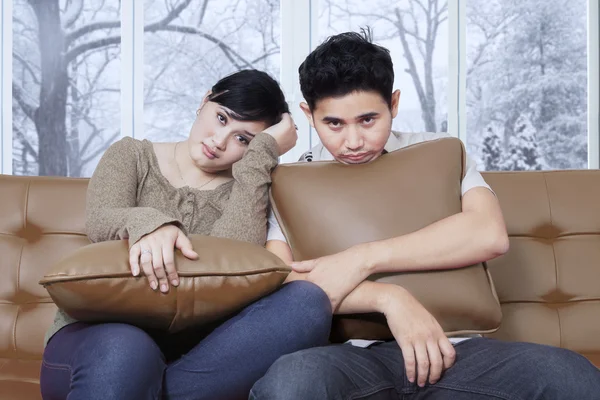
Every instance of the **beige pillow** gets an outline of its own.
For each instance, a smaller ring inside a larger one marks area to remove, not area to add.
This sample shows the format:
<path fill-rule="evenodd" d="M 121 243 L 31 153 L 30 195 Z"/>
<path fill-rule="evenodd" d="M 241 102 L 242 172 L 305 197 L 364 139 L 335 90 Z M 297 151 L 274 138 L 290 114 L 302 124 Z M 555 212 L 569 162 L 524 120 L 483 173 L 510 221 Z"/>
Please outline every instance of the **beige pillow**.
<path fill-rule="evenodd" d="M 336 253 L 360 243 L 381 240 L 408 234 L 461 211 L 461 182 L 465 172 L 465 154 L 462 142 L 454 138 L 444 138 L 410 146 L 384 155 L 374 162 L 360 165 L 346 165 L 332 161 L 286 164 L 277 167 L 272 176 L 271 199 L 275 214 L 296 260 L 306 260 Z M 405 287 L 433 314 L 448 335 L 475 333 L 489 333 L 498 329 L 501 319 L 501 308 L 489 273 L 485 263 L 453 270 L 382 274 L 369 278 L 376 281 L 393 283 Z M 331 340 L 340 341 L 351 338 L 388 339 L 393 338 L 381 314 L 336 317 Z"/>
<path fill-rule="evenodd" d="M 235 312 L 254 301 L 270 293 L 279 287 L 288 275 L 290 269 L 280 259 L 263 248 L 250 243 L 206 236 L 190 235 L 194 250 L 200 255 L 197 261 L 188 260 L 177 250 L 175 260 L 180 279 L 180 286 L 174 287 L 166 294 L 151 289 L 145 276 L 133 277 L 130 271 L 127 241 L 111 241 L 93 244 L 81 248 L 58 263 L 40 282 L 47 290 L 58 307 L 77 320 L 86 321 L 110 321 L 130 323 L 143 328 L 156 329 L 172 333 L 191 327 L 212 322 Z"/>

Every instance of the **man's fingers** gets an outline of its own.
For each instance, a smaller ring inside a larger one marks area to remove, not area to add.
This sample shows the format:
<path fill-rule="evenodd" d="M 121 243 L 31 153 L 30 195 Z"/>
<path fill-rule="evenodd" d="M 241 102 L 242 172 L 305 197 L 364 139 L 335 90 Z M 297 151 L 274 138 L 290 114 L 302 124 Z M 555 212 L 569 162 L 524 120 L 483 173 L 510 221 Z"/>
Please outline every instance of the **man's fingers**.
<path fill-rule="evenodd" d="M 429 340 L 427 343 L 427 350 L 429 357 L 430 362 L 429 381 L 430 384 L 435 384 L 440 379 L 443 369 L 444 364 L 443 363 L 442 354 L 437 341 L 433 340 Z"/>
<path fill-rule="evenodd" d="M 162 251 L 163 259 L 168 281 L 174 286 L 178 286 L 179 282 L 178 276 L 175 265 L 174 260 L 174 248 L 170 247 L 163 246 Z"/>
<path fill-rule="evenodd" d="M 404 360 L 407 379 L 412 383 L 415 381 L 416 369 L 416 362 L 414 349 L 411 343 L 401 344 L 399 342 Z"/>
<path fill-rule="evenodd" d="M 424 387 L 427 381 L 428 376 L 429 372 L 430 363 L 428 354 L 426 346 L 424 342 L 417 342 L 414 347 L 417 365 L 417 370 L 418 374 L 417 378 L 417 382 L 420 387 Z"/>
<path fill-rule="evenodd" d="M 456 351 L 454 347 L 447 337 L 443 336 L 438 342 L 443 358 L 444 369 L 450 368 L 454 363 L 456 359 Z"/>
<path fill-rule="evenodd" d="M 306 260 L 308 261 L 296 262 L 295 262 L 291 264 L 291 268 L 296 272 L 301 273 L 307 273 L 312 271 L 315 265 L 315 260 Z"/>
<path fill-rule="evenodd" d="M 135 245 L 131 247 L 129 254 L 129 259 L 130 269 L 132 273 L 132 275 L 137 277 L 139 275 L 140 271 L 140 267 L 139 262 L 141 250 L 139 245 L 135 244 Z"/>

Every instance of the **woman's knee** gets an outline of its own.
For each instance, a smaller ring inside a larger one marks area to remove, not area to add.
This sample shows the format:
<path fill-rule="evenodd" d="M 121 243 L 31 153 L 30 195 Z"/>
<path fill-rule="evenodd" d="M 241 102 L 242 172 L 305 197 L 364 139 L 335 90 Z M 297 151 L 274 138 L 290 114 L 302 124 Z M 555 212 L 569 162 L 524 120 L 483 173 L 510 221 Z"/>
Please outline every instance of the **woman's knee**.
<path fill-rule="evenodd" d="M 111 370 L 113 374 L 122 373 L 129 376 L 133 373 L 146 371 L 150 372 L 164 364 L 162 353 L 152 338 L 143 330 L 132 325 L 115 323 L 113 324 L 104 324 L 92 335 L 88 338 L 86 346 L 89 357 L 93 357 L 95 367 L 105 370 Z"/>
<path fill-rule="evenodd" d="M 324 290 L 314 283 L 307 281 L 293 281 L 283 286 L 280 290 L 279 294 L 281 298 L 277 300 L 285 307 L 286 313 L 291 313 L 290 317 L 300 322 L 305 326 L 311 326 L 318 335 L 328 338 L 330 332 L 332 320 L 332 310 L 330 301 Z"/>

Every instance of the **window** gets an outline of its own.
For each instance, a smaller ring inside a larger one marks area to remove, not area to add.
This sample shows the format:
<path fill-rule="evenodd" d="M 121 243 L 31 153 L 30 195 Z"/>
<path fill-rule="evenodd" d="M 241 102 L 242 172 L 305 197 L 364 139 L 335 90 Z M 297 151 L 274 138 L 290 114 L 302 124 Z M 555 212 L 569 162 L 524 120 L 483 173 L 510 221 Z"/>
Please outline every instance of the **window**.
<path fill-rule="evenodd" d="M 264 70 L 279 81 L 280 26 L 279 0 L 260 0 L 186 1 L 180 7 L 166 6 L 171 3 L 160 0 L 146 0 L 144 10 L 145 27 L 144 40 L 144 132 L 136 133 L 135 138 L 145 137 L 153 141 L 170 141 L 186 139 L 198 108 L 204 96 L 214 83 L 224 76 L 242 69 L 253 68 Z"/>
<path fill-rule="evenodd" d="M 90 176 L 107 146 L 124 136 L 160 141 L 183 140 L 187 135 L 203 96 L 219 78 L 247 66 L 265 70 L 281 82 L 300 132 L 297 146 L 281 158 L 285 162 L 293 161 L 319 141 L 297 106 L 301 101 L 297 69 L 308 53 L 329 35 L 370 26 L 376 42 L 390 49 L 396 72 L 395 87 L 402 91 L 399 114 L 392 127 L 401 131 L 446 131 L 462 139 L 482 170 L 600 168 L 600 89 L 599 6 L 597 0 L 409 0 L 392 2 L 384 0 L 155 0 L 134 1 L 50 0 L 43 1 L 5 0 L 0 3 L 0 173 L 39 175 Z"/>
<path fill-rule="evenodd" d="M 373 0 L 368 2 L 356 0 L 320 0 L 318 25 L 319 43 L 331 35 L 347 31 L 357 31 L 362 27 L 372 27 L 374 42 L 390 49 L 395 71 L 395 88 L 402 90 L 398 116 L 394 122 L 393 128 L 402 131 L 448 131 L 448 114 L 446 92 L 448 81 L 448 4 L 446 0 L 408 0 L 401 2 L 392 2 L 385 0 Z"/>
<path fill-rule="evenodd" d="M 467 127 L 469 148 L 479 160 L 483 170 L 527 170 L 588 168 L 588 94 L 586 0 L 525 0 L 521 1 L 489 0 L 467 0 Z"/>
<path fill-rule="evenodd" d="M 120 136 L 119 118 L 120 72 L 120 0 L 92 1 L 50 1 L 30 2 L 23 0 L 14 0 L 12 20 L 13 33 L 12 66 L 12 172 L 19 175 L 38 175 L 89 176 L 93 171 L 98 159 L 110 144 Z"/>

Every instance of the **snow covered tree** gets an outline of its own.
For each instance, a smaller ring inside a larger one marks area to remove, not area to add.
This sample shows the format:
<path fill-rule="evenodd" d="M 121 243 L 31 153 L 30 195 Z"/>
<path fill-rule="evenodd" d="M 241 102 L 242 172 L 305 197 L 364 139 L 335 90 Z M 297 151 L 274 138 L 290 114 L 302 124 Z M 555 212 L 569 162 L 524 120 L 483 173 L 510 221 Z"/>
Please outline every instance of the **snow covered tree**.
<path fill-rule="evenodd" d="M 536 139 L 536 131 L 529 118 L 522 115 L 516 121 L 514 129 L 515 134 L 509 139 L 509 152 L 502 164 L 502 169 L 514 171 L 533 170 L 542 170 L 543 166 L 543 160 L 539 153 L 538 146 Z"/>
<path fill-rule="evenodd" d="M 499 170 L 501 166 L 501 162 L 503 161 L 503 153 L 500 138 L 497 133 L 496 129 L 491 123 L 487 128 L 485 137 L 483 141 L 483 146 L 481 152 L 485 170 L 488 171 L 492 171 Z"/>

